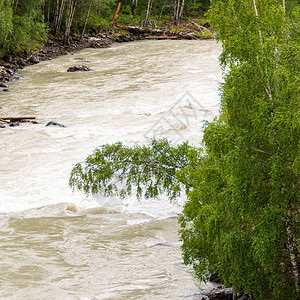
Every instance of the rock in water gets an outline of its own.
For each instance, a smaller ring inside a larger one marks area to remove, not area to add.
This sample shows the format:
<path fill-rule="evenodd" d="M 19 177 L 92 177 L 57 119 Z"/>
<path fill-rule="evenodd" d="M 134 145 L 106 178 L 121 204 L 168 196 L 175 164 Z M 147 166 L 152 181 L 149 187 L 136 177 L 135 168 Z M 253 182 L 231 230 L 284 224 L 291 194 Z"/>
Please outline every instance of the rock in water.
<path fill-rule="evenodd" d="M 19 126 L 19 122 L 13 122 L 9 123 L 10 128 L 11 127 L 14 127 Z"/>
<path fill-rule="evenodd" d="M 67 127 L 65 125 L 52 121 L 49 122 L 45 125 L 48 126 L 54 126 L 63 127 Z"/>
<path fill-rule="evenodd" d="M 78 65 L 76 66 L 71 67 L 66 71 L 69 72 L 80 72 L 91 71 L 93 70 L 88 67 L 84 65 Z"/>
<path fill-rule="evenodd" d="M 0 82 L 0 87 L 7 88 L 9 88 L 8 84 L 4 83 L 5 82 Z"/>

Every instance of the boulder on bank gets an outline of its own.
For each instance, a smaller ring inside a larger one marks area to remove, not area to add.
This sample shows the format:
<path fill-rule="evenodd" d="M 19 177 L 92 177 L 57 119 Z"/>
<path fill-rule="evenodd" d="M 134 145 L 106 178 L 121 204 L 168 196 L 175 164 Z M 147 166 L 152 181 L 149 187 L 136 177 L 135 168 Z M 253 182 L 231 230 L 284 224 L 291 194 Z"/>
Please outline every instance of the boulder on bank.
<path fill-rule="evenodd" d="M 211 292 L 208 296 L 210 300 L 232 300 L 233 298 L 233 289 L 231 288 L 225 288 L 223 289 L 218 289 Z"/>
<path fill-rule="evenodd" d="M 40 61 L 37 56 L 33 55 L 29 58 L 29 61 L 34 64 L 36 64 L 40 62 Z"/>
<path fill-rule="evenodd" d="M 235 300 L 233 299 L 242 300 L 248 300 L 252 299 L 249 295 L 237 294 L 233 292 L 235 291 L 231 288 L 226 288 L 223 286 L 219 286 L 217 287 L 212 289 L 202 290 L 201 293 L 197 299 L 198 300 Z"/>
<path fill-rule="evenodd" d="M 69 72 L 82 72 L 91 71 L 93 70 L 88 67 L 84 65 L 78 65 L 76 66 L 71 67 L 66 71 Z"/>

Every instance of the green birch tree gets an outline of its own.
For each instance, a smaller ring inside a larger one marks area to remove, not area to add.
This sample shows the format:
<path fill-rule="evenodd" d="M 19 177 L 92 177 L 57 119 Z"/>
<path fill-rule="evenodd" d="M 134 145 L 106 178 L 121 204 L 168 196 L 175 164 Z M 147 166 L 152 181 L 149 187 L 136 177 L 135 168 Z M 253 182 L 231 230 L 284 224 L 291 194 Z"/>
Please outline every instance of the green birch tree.
<path fill-rule="evenodd" d="M 13 29 L 13 13 L 12 4 L 10 0 L 0 0 L 0 33 L 1 31 L 0 38 L 0 57 L 3 55 L 9 46 L 9 43 L 8 38 L 11 33 Z"/>
<path fill-rule="evenodd" d="M 223 67 L 228 69 L 222 89 L 222 114 L 220 118 L 206 127 L 204 138 L 206 153 L 196 168 L 184 170 L 193 182 L 194 189 L 189 195 L 189 199 L 180 218 L 182 246 L 185 262 L 193 265 L 197 275 L 202 279 L 210 271 L 217 270 L 227 286 L 233 286 L 235 290 L 252 293 L 256 299 L 296 299 L 299 295 L 299 235 L 300 133 L 299 96 L 299 5 L 294 1 L 281 2 L 271 0 L 257 1 L 253 0 L 237 1 L 214 1 L 210 16 L 212 22 L 223 45 L 221 61 Z"/>

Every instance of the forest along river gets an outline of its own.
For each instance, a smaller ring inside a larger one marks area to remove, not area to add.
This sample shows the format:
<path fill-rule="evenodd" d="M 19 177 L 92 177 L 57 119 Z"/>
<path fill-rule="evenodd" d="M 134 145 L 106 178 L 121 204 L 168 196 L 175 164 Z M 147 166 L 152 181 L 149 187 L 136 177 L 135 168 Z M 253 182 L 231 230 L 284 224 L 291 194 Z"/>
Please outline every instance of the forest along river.
<path fill-rule="evenodd" d="M 117 198 L 91 197 L 78 192 L 72 193 L 68 186 L 68 179 L 73 164 L 81 161 L 99 145 L 119 141 L 130 145 L 146 143 L 152 138 L 164 136 L 177 143 L 188 140 L 195 145 L 199 145 L 202 135 L 203 120 L 211 120 L 218 114 L 219 96 L 218 89 L 222 74 L 217 61 L 222 47 L 213 41 L 142 41 L 124 44 L 119 44 L 107 49 L 88 49 L 20 70 L 21 79 L 11 84 L 11 93 L 0 93 L 0 115 L 23 115 L 36 116 L 39 124 L 22 124 L 18 127 L 8 127 L 0 130 L 1 139 L 0 150 L 0 298 L 17 299 L 195 299 L 203 285 L 197 283 L 190 268 L 183 265 L 178 237 L 177 214 L 181 211 L 184 197 L 172 204 L 165 196 L 159 199 L 137 201 L 134 197 L 123 200 Z M 69 67 L 80 64 L 86 65 L 95 71 L 71 73 L 65 72 Z M 49 120 L 65 124 L 66 128 L 44 126 Z"/>

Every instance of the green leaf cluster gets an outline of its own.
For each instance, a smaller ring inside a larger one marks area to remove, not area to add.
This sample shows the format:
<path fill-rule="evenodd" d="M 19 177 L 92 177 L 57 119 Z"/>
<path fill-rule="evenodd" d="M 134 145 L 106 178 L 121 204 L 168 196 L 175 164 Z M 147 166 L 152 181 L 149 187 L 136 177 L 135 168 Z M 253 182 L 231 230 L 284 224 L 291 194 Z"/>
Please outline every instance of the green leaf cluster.
<path fill-rule="evenodd" d="M 171 147 L 167 140 L 154 140 L 149 146 L 143 146 L 127 147 L 120 142 L 110 145 L 104 145 L 94 151 L 92 155 L 88 156 L 84 163 L 77 163 L 71 172 L 70 185 L 73 189 L 81 190 L 88 194 L 101 194 L 106 196 L 117 195 L 123 197 L 136 193 L 137 198 L 154 198 L 165 192 L 172 200 L 179 196 L 182 189 L 181 183 L 175 176 L 176 172 L 188 166 L 189 162 L 189 157 L 195 149 L 186 143 L 181 144 L 177 147 Z M 185 189 L 189 190 L 187 184 Z"/>
<path fill-rule="evenodd" d="M 0 3 L 0 57 L 1 57 L 8 53 L 21 51 L 23 50 L 30 51 L 36 48 L 39 42 L 45 38 L 47 34 L 46 26 L 45 26 L 41 8 L 44 1 L 42 0 L 37 1 L 29 0 L 1 0 Z"/>

